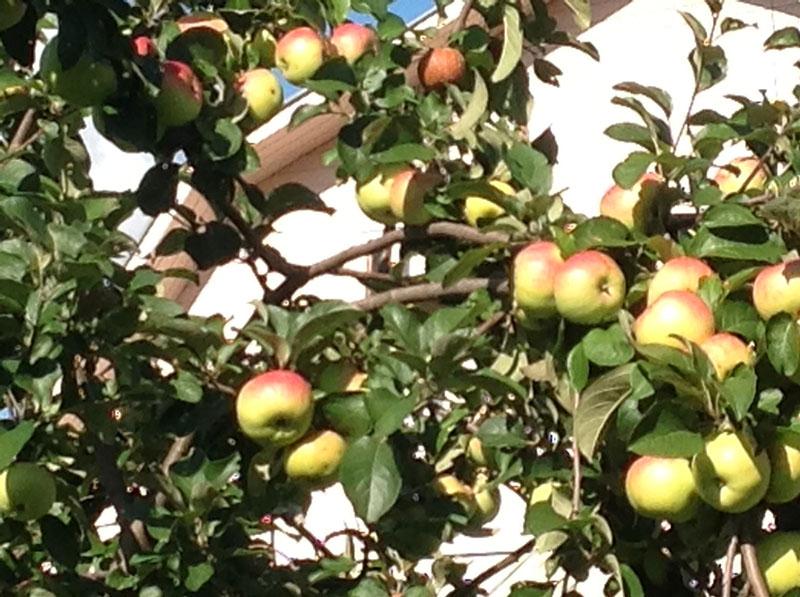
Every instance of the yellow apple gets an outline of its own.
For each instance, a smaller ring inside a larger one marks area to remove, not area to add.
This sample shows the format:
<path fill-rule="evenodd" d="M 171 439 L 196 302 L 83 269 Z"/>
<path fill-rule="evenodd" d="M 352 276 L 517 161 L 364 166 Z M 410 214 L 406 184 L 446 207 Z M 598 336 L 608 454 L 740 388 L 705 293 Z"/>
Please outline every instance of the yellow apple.
<path fill-rule="evenodd" d="M 557 311 L 567 320 L 578 324 L 593 325 L 614 319 L 625 301 L 626 285 L 624 274 L 614 260 L 607 255 L 595 250 L 587 250 L 575 254 L 568 258 L 556 273 L 553 288 Z"/>
<path fill-rule="evenodd" d="M 465 200 L 464 212 L 466 221 L 471 225 L 477 227 L 481 221 L 486 222 L 494 219 L 504 214 L 505 209 L 495 202 L 485 197 L 475 195 L 473 196 L 468 196 Z M 516 193 L 515 189 L 506 183 L 498 180 L 493 180 L 488 183 L 502 194 L 513 197 Z"/>
<path fill-rule="evenodd" d="M 753 283 L 753 303 L 760 316 L 766 320 L 779 313 L 784 312 L 797 319 L 800 314 L 800 260 L 795 260 L 766 267 L 760 271 Z"/>
<path fill-rule="evenodd" d="M 716 333 L 700 343 L 700 347 L 707 356 L 714 367 L 718 380 L 724 380 L 735 367 L 740 364 L 753 365 L 755 360 L 755 354 L 751 348 L 735 335 L 728 333 Z"/>
<path fill-rule="evenodd" d="M 557 273 L 564 263 L 560 249 L 556 244 L 548 241 L 538 241 L 528 245 L 516 254 L 513 263 L 513 297 L 517 308 L 525 318 L 531 318 L 535 319 L 551 317 L 557 313 L 554 292 L 555 279 Z"/>
<path fill-rule="evenodd" d="M 320 374 L 317 384 L 318 388 L 326 392 L 331 393 L 356 392 L 362 390 L 365 381 L 367 377 L 366 373 L 362 372 L 350 361 L 344 360 L 326 365 Z"/>
<path fill-rule="evenodd" d="M 764 167 L 757 158 L 753 157 L 734 159 L 727 168 L 720 168 L 714 178 L 714 180 L 724 196 L 753 189 L 759 190 L 763 189 L 767 182 L 769 175 Z M 749 180 L 745 188 L 741 187 Z"/>
<path fill-rule="evenodd" d="M 391 191 L 395 176 L 405 168 L 401 166 L 389 166 L 381 169 L 371 178 L 356 188 L 358 205 L 361 209 L 370 219 L 386 225 L 394 225 L 398 221 L 391 209 Z"/>
<path fill-rule="evenodd" d="M 280 84 L 276 77 L 268 69 L 258 68 L 240 74 L 236 81 L 235 86 L 236 91 L 246 104 L 248 108 L 248 115 L 252 126 L 260 126 L 268 121 L 281 110 L 283 102 L 283 92 Z"/>
<path fill-rule="evenodd" d="M 646 230 L 653 202 L 659 188 L 665 181 L 658 173 L 645 173 L 629 190 L 616 185 L 610 188 L 601 199 L 600 206 L 600 214 L 617 220 L 624 224 L 630 229 Z"/>
<path fill-rule="evenodd" d="M 784 503 L 794 500 L 800 493 L 800 434 L 787 431 L 783 431 L 768 445 L 768 452 L 771 465 L 771 476 L 770 483 L 766 497 L 767 501 L 773 503 Z"/>
<path fill-rule="evenodd" d="M 682 458 L 666 458 L 650 456 L 642 456 L 635 460 L 626 473 L 625 482 L 625 493 L 632 507 L 643 516 L 659 520 L 668 520 L 674 522 L 686 522 L 694 516 L 700 501 L 697 494 L 689 460 Z"/>
<path fill-rule="evenodd" d="M 636 341 L 642 344 L 659 344 L 685 350 L 685 346 L 674 334 L 695 343 L 701 343 L 714 334 L 715 328 L 714 316 L 707 304 L 699 297 L 692 292 L 676 290 L 664 293 L 638 316 L 633 325 L 633 331 Z"/>
<path fill-rule="evenodd" d="M 652 304 L 657 298 L 666 292 L 674 290 L 683 290 L 697 293 L 701 280 L 714 275 L 714 271 L 704 262 L 698 259 L 690 257 L 677 257 L 669 260 L 659 269 L 653 277 L 648 287 L 647 300 L 648 305 Z"/>
<path fill-rule="evenodd" d="M 347 445 L 345 440 L 336 432 L 329 430 L 325 430 L 308 435 L 288 448 L 284 458 L 284 469 L 288 477 L 295 480 L 302 480 L 314 483 L 328 481 L 335 473 L 344 455 Z"/>
<path fill-rule="evenodd" d="M 765 579 L 770 595 L 780 596 L 800 587 L 800 532 L 775 532 L 758 542 L 756 546 L 756 553 L 759 567 Z"/>
<path fill-rule="evenodd" d="M 482 524 L 490 520 L 497 514 L 500 504 L 500 496 L 498 488 L 491 486 L 487 475 L 480 473 L 477 477 L 472 489 L 475 506 L 475 510 L 472 517 L 474 521 Z"/>
<path fill-rule="evenodd" d="M 40 518 L 48 513 L 56 497 L 56 487 L 52 474 L 47 470 L 34 463 L 18 462 L 11 465 L 0 473 L 0 512 L 12 515 L 21 520 L 34 520 Z"/>
<path fill-rule="evenodd" d="M 289 31 L 278 40 L 275 51 L 275 58 L 276 64 L 288 81 L 294 84 L 301 84 L 314 75 L 324 62 L 325 56 L 325 42 L 316 30 L 309 27 L 299 27 Z"/>

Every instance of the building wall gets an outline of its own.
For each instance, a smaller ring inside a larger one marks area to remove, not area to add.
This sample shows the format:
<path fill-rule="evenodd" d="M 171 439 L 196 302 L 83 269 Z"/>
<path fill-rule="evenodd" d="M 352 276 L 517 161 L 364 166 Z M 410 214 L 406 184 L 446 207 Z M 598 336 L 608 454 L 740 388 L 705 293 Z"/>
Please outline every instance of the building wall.
<path fill-rule="evenodd" d="M 613 122 L 636 121 L 635 115 L 611 103 L 613 84 L 631 80 L 664 88 L 672 95 L 674 107 L 671 125 L 676 132 L 686 113 L 693 82 L 687 56 L 694 43 L 691 34 L 677 11 L 689 11 L 709 27 L 710 18 L 702 0 L 636 0 L 597 2 L 596 12 L 607 17 L 581 36 L 596 45 L 602 58 L 598 63 L 572 49 L 558 49 L 549 57 L 564 72 L 558 89 L 535 81 L 531 84 L 534 100 L 530 135 L 534 136 L 551 126 L 559 145 L 559 160 L 554 172 L 554 189 L 563 189 L 566 203 L 580 212 L 596 215 L 600 197 L 612 183 L 611 169 L 634 148 L 608 139 L 602 131 Z M 327 146 L 321 146 L 259 183 L 265 190 L 289 181 L 299 181 L 319 191 L 324 201 L 337 211 L 332 215 L 306 212 L 293 214 L 280 220 L 269 241 L 291 261 L 307 265 L 342 249 L 381 235 L 382 227 L 363 216 L 356 206 L 352 182 L 337 184 L 331 171 L 321 166 L 321 157 Z M 694 109 L 709 108 L 731 112 L 737 105 L 723 96 L 732 92 L 757 99 L 762 91 L 770 98 L 791 98 L 791 89 L 799 82 L 794 63 L 800 56 L 797 51 L 764 52 L 763 41 L 773 30 L 800 23 L 799 18 L 754 4 L 727 0 L 725 14 L 756 26 L 725 35 L 720 42 L 729 57 L 728 79 L 698 97 Z M 463 537 L 442 548 L 442 553 L 465 554 L 469 576 L 475 576 L 528 539 L 522 534 L 523 501 L 504 487 L 501 511 L 489 526 L 493 535 L 479 539 Z M 231 319 L 231 333 L 249 317 L 261 291 L 247 266 L 234 263 L 215 269 L 190 310 L 201 315 L 220 313 Z M 339 486 L 317 493 L 306 523 L 321 538 L 340 527 L 354 528 L 359 525 Z M 530 554 L 517 565 L 487 583 L 492 595 L 505 595 L 511 583 L 524 579 L 543 580 L 542 555 Z M 326 275 L 301 290 L 327 298 L 353 300 L 364 296 L 364 289 L 352 279 Z M 276 547 L 287 558 L 312 555 L 310 544 L 279 534 Z M 591 579 L 580 591 L 587 595 L 601 595 L 597 578 Z M 367 259 L 361 259 L 349 267 L 367 268 Z M 798 3 L 785 3 L 791 9 Z"/>

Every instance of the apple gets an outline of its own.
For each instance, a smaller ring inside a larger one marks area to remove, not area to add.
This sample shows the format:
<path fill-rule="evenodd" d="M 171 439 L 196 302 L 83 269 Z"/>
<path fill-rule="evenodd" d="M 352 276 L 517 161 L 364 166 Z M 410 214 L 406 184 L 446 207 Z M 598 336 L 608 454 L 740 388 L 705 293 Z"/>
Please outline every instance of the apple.
<path fill-rule="evenodd" d="M 766 320 L 779 313 L 786 312 L 796 319 L 800 314 L 800 260 L 795 260 L 766 267 L 759 272 L 753 283 L 753 303 L 760 316 Z"/>
<path fill-rule="evenodd" d="M 643 516 L 659 520 L 668 520 L 672 522 L 686 522 L 694 516 L 700 502 L 697 494 L 689 460 L 682 458 L 669 458 L 650 456 L 641 456 L 635 460 L 626 473 L 625 482 L 625 490 L 627 498 L 633 508 Z"/>
<path fill-rule="evenodd" d="M 247 103 L 249 119 L 254 126 L 260 126 L 268 121 L 279 112 L 283 104 L 283 93 L 280 83 L 270 70 L 262 68 L 257 68 L 240 74 L 235 83 L 236 92 Z"/>
<path fill-rule="evenodd" d="M 471 436 L 467 443 L 465 452 L 467 457 L 476 465 L 484 467 L 489 465 L 489 458 L 480 439 L 476 436 Z"/>
<path fill-rule="evenodd" d="M 157 49 L 153 40 L 148 35 L 140 35 L 133 38 L 131 42 L 132 51 L 135 57 L 141 58 L 145 58 L 157 55 Z"/>
<path fill-rule="evenodd" d="M 617 185 L 612 186 L 603 196 L 600 203 L 600 214 L 617 220 L 624 224 L 630 229 L 645 230 L 648 222 L 653 201 L 659 188 L 664 182 L 663 177 L 656 173 L 646 173 L 629 189 L 625 189 Z"/>
<path fill-rule="evenodd" d="M 176 24 L 181 33 L 196 29 L 209 29 L 223 35 L 229 31 L 229 27 L 226 21 L 222 18 L 212 13 L 206 12 L 199 12 L 189 15 L 183 16 L 176 20 Z"/>
<path fill-rule="evenodd" d="M 747 191 L 752 189 L 759 190 L 763 189 L 767 182 L 769 175 L 764 167 L 757 158 L 752 157 L 734 159 L 728 166 L 734 169 L 720 168 L 714 178 L 714 180 L 724 196 Z M 750 179 L 745 188 L 741 186 Z"/>
<path fill-rule="evenodd" d="M 759 568 L 763 575 L 770 594 L 778 596 L 787 594 L 794 589 L 800 588 L 800 532 L 774 532 L 756 544 L 756 552 Z"/>
<path fill-rule="evenodd" d="M 695 343 L 702 343 L 714 334 L 715 330 L 714 316 L 707 304 L 694 293 L 682 290 L 675 290 L 664 293 L 638 316 L 633 325 L 633 331 L 636 341 L 641 344 L 659 344 L 685 350 L 685 346 L 675 335 Z"/>
<path fill-rule="evenodd" d="M 555 243 L 547 241 L 539 241 L 526 245 L 515 257 L 513 263 L 513 298 L 517 308 L 525 318 L 537 319 L 551 317 L 557 313 L 554 294 L 554 287 L 556 274 L 564 263 L 561 251 Z"/>
<path fill-rule="evenodd" d="M 278 40 L 275 51 L 275 61 L 287 80 L 294 84 L 301 84 L 316 73 L 325 59 L 325 41 L 315 30 L 309 27 L 299 27 L 289 31 Z"/>
<path fill-rule="evenodd" d="M 554 281 L 554 295 L 557 311 L 567 320 L 575 323 L 587 325 L 598 324 L 615 318 L 625 299 L 626 285 L 624 274 L 614 260 L 607 255 L 595 250 L 587 250 L 575 254 L 568 258 L 556 273 Z"/>
<path fill-rule="evenodd" d="M 46 469 L 34 463 L 18 462 L 11 465 L 0 473 L 0 512 L 11 514 L 22 520 L 33 520 L 41 518 L 48 513 L 56 498 L 56 486 L 52 474 Z"/>
<path fill-rule="evenodd" d="M 0 31 L 3 31 L 12 27 L 21 21 L 27 9 L 27 5 L 21 0 L 0 0 Z"/>
<path fill-rule="evenodd" d="M 297 373 L 286 370 L 272 370 L 252 378 L 240 389 L 236 402 L 236 414 L 239 425 L 243 433 L 260 445 L 267 447 L 279 447 L 288 445 L 300 439 L 310 427 L 314 410 L 311 385 Z"/>
<path fill-rule="evenodd" d="M 435 185 L 433 176 L 423 173 L 413 168 L 407 168 L 402 170 L 393 177 L 390 193 L 390 208 L 396 219 L 408 225 L 415 226 L 420 226 L 430 222 L 431 216 L 424 206 L 424 200 L 427 193 Z"/>
<path fill-rule="evenodd" d="M 700 343 L 700 347 L 709 359 L 714 367 L 718 379 L 723 381 L 738 364 L 754 365 L 755 355 L 753 351 L 748 345 L 735 335 L 723 332 L 715 334 Z"/>
<path fill-rule="evenodd" d="M 453 475 L 442 475 L 437 477 L 434 483 L 434 487 L 437 492 L 444 497 L 450 498 L 456 501 L 463 507 L 467 514 L 471 516 L 475 513 L 477 506 L 472 488 Z"/>
<path fill-rule="evenodd" d="M 731 513 L 741 513 L 755 506 L 766 494 L 770 481 L 770 463 L 767 453 L 763 451 L 757 453 L 755 443 L 742 432 L 724 431 L 715 434 L 706 439 L 703 451 L 693 457 L 692 470 L 697 491 L 703 500 L 719 511 Z"/>
<path fill-rule="evenodd" d="M 334 27 L 330 40 L 331 44 L 335 47 L 337 54 L 345 58 L 348 64 L 354 64 L 360 57 L 376 48 L 377 42 L 377 38 L 374 31 L 369 27 L 360 24 L 352 23 L 345 23 Z"/>
<path fill-rule="evenodd" d="M 391 193 L 394 176 L 403 170 L 403 166 L 389 166 L 381 169 L 371 178 L 364 183 L 356 186 L 357 201 L 360 208 L 370 219 L 386 225 L 393 225 L 398 222 L 391 209 Z"/>
<path fill-rule="evenodd" d="M 159 94 L 156 99 L 156 105 L 160 124 L 169 127 L 176 127 L 185 125 L 194 120 L 200 114 L 203 103 L 203 89 L 200 81 L 189 66 L 183 62 L 169 60 L 164 62 L 162 68 L 163 75 Z"/>
<path fill-rule="evenodd" d="M 648 287 L 647 300 L 648 305 L 652 304 L 657 298 L 666 292 L 674 290 L 683 290 L 693 292 L 697 292 L 702 279 L 715 275 L 713 270 L 703 261 L 692 257 L 676 257 L 667 261 L 654 275 Z"/>
<path fill-rule="evenodd" d="M 787 431 L 783 431 L 768 445 L 768 453 L 771 466 L 771 478 L 766 497 L 767 501 L 773 503 L 784 503 L 794 500 L 800 493 L 800 434 Z"/>
<path fill-rule="evenodd" d="M 504 208 L 495 202 L 485 197 L 479 196 L 468 196 L 465 200 L 464 212 L 465 218 L 470 225 L 477 227 L 481 221 L 490 221 L 504 214 L 505 212 Z M 515 189 L 508 184 L 498 180 L 493 180 L 488 183 L 502 194 L 513 197 L 516 193 Z"/>
<path fill-rule="evenodd" d="M 500 494 L 497 487 L 492 487 L 490 483 L 487 475 L 482 473 L 477 476 L 472 488 L 475 507 L 472 519 L 481 524 L 490 520 L 496 515 L 499 510 L 500 502 Z"/>
<path fill-rule="evenodd" d="M 88 53 L 83 53 L 75 64 L 64 70 L 59 62 L 56 37 L 48 43 L 43 52 L 40 64 L 41 75 L 53 92 L 75 106 L 85 107 L 99 105 L 116 92 L 117 86 L 117 78 L 115 70 L 107 60 L 95 60 Z"/>
<path fill-rule="evenodd" d="M 326 392 L 331 393 L 355 392 L 361 391 L 364 383 L 367 377 L 366 373 L 359 370 L 355 365 L 348 361 L 341 361 L 328 364 L 320 373 L 316 387 Z"/>
<path fill-rule="evenodd" d="M 345 452 L 347 445 L 345 440 L 336 432 L 329 430 L 325 430 L 308 435 L 295 444 L 289 447 L 284 457 L 284 470 L 290 479 L 314 482 L 323 482 L 331 478 L 336 472 Z"/>
<path fill-rule="evenodd" d="M 425 54 L 418 65 L 418 73 L 419 79 L 423 86 L 429 90 L 443 87 L 449 84 L 458 84 L 466 73 L 466 62 L 464 56 L 458 49 L 446 47 L 431 49 Z"/>

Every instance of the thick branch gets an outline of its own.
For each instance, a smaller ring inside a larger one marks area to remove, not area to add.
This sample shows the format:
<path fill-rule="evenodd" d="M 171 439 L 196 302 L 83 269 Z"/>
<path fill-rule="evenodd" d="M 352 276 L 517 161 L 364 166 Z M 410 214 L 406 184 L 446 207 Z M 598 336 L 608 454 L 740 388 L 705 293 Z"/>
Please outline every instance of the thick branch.
<path fill-rule="evenodd" d="M 755 597 L 769 597 L 769 593 L 763 576 L 758 564 L 754 545 L 749 540 L 742 543 L 740 548 L 743 564 L 752 592 Z"/>
<path fill-rule="evenodd" d="M 466 295 L 481 289 L 488 289 L 494 292 L 503 293 L 508 291 L 507 280 L 495 280 L 487 278 L 468 278 L 459 281 L 449 286 L 444 286 L 439 283 L 428 283 L 393 289 L 388 291 L 379 293 L 353 303 L 355 307 L 368 311 L 376 310 L 390 303 L 410 303 L 450 296 Z"/>

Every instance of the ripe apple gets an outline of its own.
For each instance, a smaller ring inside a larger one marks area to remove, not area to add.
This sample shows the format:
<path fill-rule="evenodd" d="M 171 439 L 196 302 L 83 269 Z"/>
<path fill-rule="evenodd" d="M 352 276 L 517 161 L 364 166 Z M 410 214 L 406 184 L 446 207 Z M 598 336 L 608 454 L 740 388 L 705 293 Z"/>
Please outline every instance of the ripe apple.
<path fill-rule="evenodd" d="M 48 470 L 33 463 L 20 462 L 12 464 L 6 469 L 0 473 L 0 512 L 11 514 L 22 520 L 34 520 L 40 518 L 48 513 L 56 497 L 56 486 L 52 475 Z"/>
<path fill-rule="evenodd" d="M 348 361 L 341 361 L 328 364 L 321 372 L 316 386 L 320 389 L 326 392 L 331 393 L 356 392 L 361 390 L 367 377 L 366 373 L 362 372 L 352 363 Z"/>
<path fill-rule="evenodd" d="M 299 27 L 289 31 L 278 40 L 275 52 L 276 63 L 288 81 L 294 84 L 301 84 L 316 73 L 325 59 L 325 41 L 315 30 L 309 27 Z"/>
<path fill-rule="evenodd" d="M 86 53 L 82 54 L 76 63 L 67 69 L 63 69 L 59 61 L 57 47 L 57 37 L 48 43 L 43 52 L 40 64 L 41 75 L 52 91 L 71 104 L 82 107 L 100 105 L 117 91 L 117 78 L 115 70 L 107 60 L 95 60 Z"/>
<path fill-rule="evenodd" d="M 194 29 L 209 29 L 221 34 L 225 34 L 229 31 L 229 27 L 226 21 L 217 15 L 207 12 L 200 12 L 184 16 L 176 20 L 176 24 L 181 33 Z"/>
<path fill-rule="evenodd" d="M 472 488 L 453 475 L 442 475 L 437 477 L 434 483 L 434 487 L 438 493 L 444 497 L 450 498 L 458 502 L 464 509 L 468 515 L 472 516 L 476 510 L 477 506 Z"/>
<path fill-rule="evenodd" d="M 632 507 L 643 516 L 659 520 L 668 520 L 672 522 L 686 522 L 695 515 L 699 502 L 689 460 L 682 458 L 668 458 L 649 456 L 641 456 L 635 460 L 626 473 L 625 482 L 625 493 Z"/>
<path fill-rule="evenodd" d="M 767 453 L 763 451 L 756 453 L 756 447 L 753 441 L 742 432 L 724 431 L 715 434 L 706 439 L 703 451 L 693 457 L 692 470 L 697 491 L 703 500 L 719 511 L 731 513 L 741 513 L 755 506 L 766 494 L 770 481 L 770 463 Z"/>
<path fill-rule="evenodd" d="M 311 387 L 305 379 L 297 373 L 286 370 L 272 370 L 252 378 L 240 389 L 236 403 L 236 413 L 239 426 L 244 434 L 262 446 L 278 447 L 288 445 L 300 439 L 308 430 L 313 416 L 314 406 Z"/>
<path fill-rule="evenodd" d="M 768 446 L 769 459 L 772 467 L 770 483 L 766 497 L 767 501 L 773 503 L 784 503 L 794 500 L 800 493 L 800 434 L 786 431 L 780 433 Z"/>
<path fill-rule="evenodd" d="M 614 260 L 606 254 L 593 250 L 587 250 L 575 254 L 568 258 L 556 273 L 554 283 L 554 297 L 557 310 L 566 319 L 578 324 L 591 325 L 611 320 L 615 318 L 625 299 L 626 285 L 624 274 Z"/>
<path fill-rule="evenodd" d="M 757 543 L 756 552 L 759 567 L 763 575 L 770 594 L 778 596 L 787 594 L 794 589 L 800 588 L 800 532 L 782 532 L 778 531 L 771 534 Z"/>
<path fill-rule="evenodd" d="M 284 458 L 284 470 L 290 479 L 314 482 L 323 482 L 330 479 L 336 472 L 345 452 L 347 445 L 343 437 L 334 431 L 326 430 L 308 435 L 295 444 L 288 448 Z"/>
<path fill-rule="evenodd" d="M 362 56 L 368 52 L 373 51 L 377 44 L 377 38 L 374 31 L 369 27 L 360 24 L 352 23 L 345 23 L 334 27 L 330 41 L 335 48 L 338 55 L 344 57 L 348 64 L 353 64 Z"/>
<path fill-rule="evenodd" d="M 21 0 L 0 0 L 0 31 L 3 31 L 12 27 L 18 23 L 23 17 L 27 9 L 27 5 Z"/>
<path fill-rule="evenodd" d="M 461 81 L 466 72 L 466 62 L 464 56 L 458 49 L 446 47 L 432 49 L 427 52 L 419 63 L 418 68 L 419 79 L 423 86 L 429 90 L 443 87 L 449 84 L 456 84 Z"/>
<path fill-rule="evenodd" d="M 145 58 L 157 55 L 157 49 L 153 40 L 148 35 L 140 35 L 133 38 L 131 42 L 132 51 L 135 57 L 141 58 Z"/>
<path fill-rule="evenodd" d="M 715 334 L 700 343 L 700 347 L 707 356 L 713 365 L 718 379 L 723 381 L 733 369 L 741 363 L 752 366 L 755 360 L 755 355 L 753 351 L 748 345 L 735 335 L 723 332 Z"/>
<path fill-rule="evenodd" d="M 194 120 L 201 112 L 203 101 L 203 93 L 202 84 L 189 66 L 183 62 L 169 60 L 164 62 L 160 92 L 156 99 L 156 105 L 160 124 L 167 127 L 176 127 L 185 125 Z"/>
<path fill-rule="evenodd" d="M 800 260 L 795 260 L 766 267 L 759 272 L 753 284 L 753 303 L 760 316 L 766 320 L 779 313 L 785 312 L 797 319 L 800 314 Z"/>
<path fill-rule="evenodd" d="M 768 173 L 764 167 L 757 158 L 753 157 L 735 159 L 728 165 L 739 172 L 737 173 L 726 168 L 720 168 L 714 178 L 715 181 L 724 196 L 753 189 L 759 190 L 763 189 L 769 177 Z M 745 189 L 741 186 L 750 178 Z"/>
<path fill-rule="evenodd" d="M 625 189 L 617 185 L 612 186 L 601 199 L 600 206 L 600 214 L 617 220 L 624 224 L 630 229 L 646 230 L 651 211 L 652 203 L 660 186 L 664 183 L 663 177 L 656 173 L 646 173 L 629 189 Z"/>
<path fill-rule="evenodd" d="M 398 222 L 391 209 L 391 193 L 394 176 L 403 170 L 403 166 L 389 166 L 381 169 L 370 179 L 356 187 L 358 205 L 367 216 L 373 220 L 386 225 L 393 225 Z"/>
<path fill-rule="evenodd" d="M 648 288 L 647 299 L 647 305 L 651 304 L 663 293 L 674 290 L 683 290 L 693 292 L 697 292 L 702 279 L 714 275 L 714 271 L 704 262 L 698 259 L 690 257 L 676 257 L 667 261 L 656 273 L 652 279 Z"/>
<path fill-rule="evenodd" d="M 468 196 L 465 200 L 464 212 L 465 218 L 470 225 L 477 227 L 481 221 L 490 221 L 504 214 L 505 212 L 504 208 L 495 202 L 485 197 L 479 196 Z M 515 189 L 505 182 L 497 180 L 493 180 L 488 183 L 502 194 L 513 197 L 516 193 Z"/>
<path fill-rule="evenodd" d="M 393 177 L 390 193 L 390 207 L 395 218 L 405 224 L 413 226 L 420 226 L 430 222 L 431 216 L 424 206 L 424 200 L 427 193 L 434 185 L 434 180 L 432 176 L 421 172 L 413 168 L 408 168 L 402 170 Z"/>
<path fill-rule="evenodd" d="M 262 68 L 257 68 L 240 74 L 236 81 L 235 86 L 237 93 L 246 103 L 248 107 L 248 114 L 252 125 L 259 126 L 270 120 L 273 116 L 279 112 L 283 104 L 283 93 L 280 83 L 270 70 Z"/>
<path fill-rule="evenodd" d="M 515 256 L 513 264 L 513 294 L 514 302 L 524 318 L 546 318 L 557 314 L 554 292 L 556 274 L 564 263 L 561 251 L 555 243 L 546 241 L 537 241 L 526 246 Z"/>
<path fill-rule="evenodd" d="M 675 290 L 664 293 L 638 316 L 633 325 L 633 332 L 636 339 L 640 344 L 659 344 L 685 350 L 685 346 L 674 334 L 695 343 L 701 343 L 714 334 L 715 330 L 714 316 L 707 304 L 694 293 L 682 290 Z"/>

